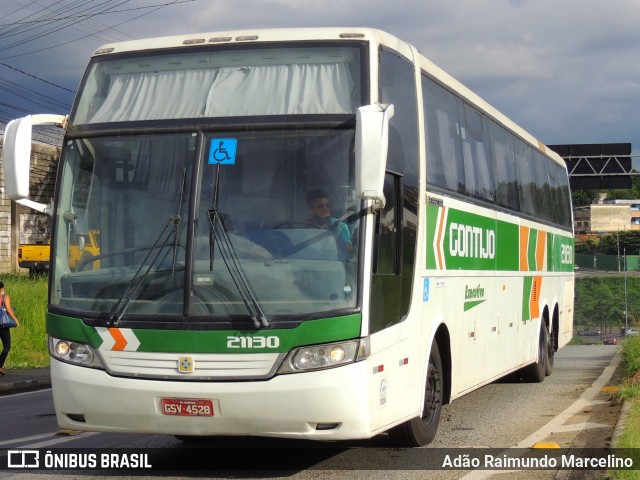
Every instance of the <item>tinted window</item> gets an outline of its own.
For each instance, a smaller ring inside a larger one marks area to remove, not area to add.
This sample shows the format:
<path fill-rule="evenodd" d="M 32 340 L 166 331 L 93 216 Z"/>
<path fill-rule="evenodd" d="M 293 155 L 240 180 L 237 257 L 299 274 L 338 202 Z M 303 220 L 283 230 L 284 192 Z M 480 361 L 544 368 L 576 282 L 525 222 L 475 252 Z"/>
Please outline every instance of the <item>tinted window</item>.
<path fill-rule="evenodd" d="M 449 92 L 428 79 L 423 77 L 422 85 L 426 131 L 427 183 L 442 188 L 456 192 L 465 193 L 464 165 L 462 151 L 461 131 L 459 123 L 458 107 L 462 102 Z"/>
<path fill-rule="evenodd" d="M 490 137 L 493 156 L 493 171 L 495 179 L 496 201 L 499 205 L 515 210 L 519 210 L 519 200 L 516 171 L 515 168 L 513 147 L 511 142 L 512 136 L 506 131 L 493 122 L 488 121 L 489 125 Z"/>
<path fill-rule="evenodd" d="M 544 221 L 571 228 L 571 212 L 570 195 L 567 172 L 540 151 L 463 101 L 455 95 L 423 75 L 422 85 L 426 144 L 427 184 L 439 188 L 499 205 L 513 211 L 532 216 Z"/>
<path fill-rule="evenodd" d="M 490 145 L 488 133 L 483 128 L 486 123 L 481 114 L 465 104 L 463 111 L 464 118 L 460 122 L 462 126 L 461 132 L 462 148 L 466 191 L 468 195 L 491 201 L 495 199 Z"/>

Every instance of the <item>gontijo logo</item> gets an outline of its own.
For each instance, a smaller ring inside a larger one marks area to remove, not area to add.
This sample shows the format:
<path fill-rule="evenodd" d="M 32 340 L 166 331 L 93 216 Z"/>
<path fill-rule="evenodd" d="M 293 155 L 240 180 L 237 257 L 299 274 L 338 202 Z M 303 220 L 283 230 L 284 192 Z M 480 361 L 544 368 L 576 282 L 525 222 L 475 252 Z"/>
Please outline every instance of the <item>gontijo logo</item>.
<path fill-rule="evenodd" d="M 427 226 L 428 244 L 433 246 L 432 255 L 427 256 L 427 267 L 445 270 L 495 270 L 498 259 L 498 243 L 499 231 L 495 219 L 467 212 L 446 207 L 437 207 L 429 204 L 429 214 L 427 218 Z"/>
<path fill-rule="evenodd" d="M 475 226 L 460 224 L 452 221 L 449 226 L 449 254 L 454 257 L 456 256 L 469 258 L 494 259 L 496 250 L 496 237 L 495 230 L 491 229 L 487 229 Z"/>

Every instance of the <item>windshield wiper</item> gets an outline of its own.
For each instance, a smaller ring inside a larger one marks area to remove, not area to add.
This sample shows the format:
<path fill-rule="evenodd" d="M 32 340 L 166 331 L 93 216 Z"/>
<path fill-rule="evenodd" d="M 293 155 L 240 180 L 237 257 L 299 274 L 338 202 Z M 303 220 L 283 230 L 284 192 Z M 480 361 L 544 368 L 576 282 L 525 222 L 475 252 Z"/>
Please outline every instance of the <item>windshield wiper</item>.
<path fill-rule="evenodd" d="M 180 222 L 182 204 L 185 192 L 186 186 L 186 177 L 187 171 L 186 167 L 183 167 L 182 177 L 181 182 L 181 189 L 178 201 L 177 214 L 173 217 L 178 219 L 177 222 L 174 222 L 173 235 L 173 252 L 172 271 L 172 275 L 174 275 L 177 262 L 178 240 L 178 226 Z"/>
<path fill-rule="evenodd" d="M 236 252 L 230 239 L 223 219 L 223 215 L 218 209 L 219 186 L 220 176 L 220 164 L 218 164 L 215 173 L 212 186 L 212 196 L 211 207 L 207 212 L 208 217 L 210 224 L 210 269 L 213 270 L 214 252 L 214 246 L 217 244 L 225 265 L 256 328 L 268 327 L 269 323 L 241 266 Z M 220 235 L 216 234 L 219 229 Z"/>
<path fill-rule="evenodd" d="M 240 264 L 239 260 L 225 226 L 220 213 L 216 208 L 212 208 L 207 211 L 211 227 L 211 243 L 210 247 L 213 251 L 213 245 L 217 244 L 225 265 L 230 274 L 233 281 L 250 316 L 253 321 L 256 328 L 268 327 L 269 323 L 263 311 L 260 306 L 251 286 Z M 219 235 L 215 234 L 219 231 Z"/>
<path fill-rule="evenodd" d="M 108 323 L 111 326 L 117 326 L 125 313 L 132 299 L 134 298 L 165 248 L 169 245 L 172 238 L 176 236 L 178 227 L 181 221 L 180 215 L 176 215 L 169 218 L 169 219 L 156 241 L 149 250 L 124 292 L 117 302 L 112 306 Z M 140 274 L 151 255 L 153 251 L 157 252 L 142 275 Z M 158 246 L 163 237 L 172 224 L 173 228 L 169 230 L 162 244 Z"/>
<path fill-rule="evenodd" d="M 178 213 L 169 218 L 162 231 L 145 257 L 122 295 L 116 303 L 112 306 L 108 323 L 110 326 L 117 326 L 125 313 L 130 303 L 144 283 L 152 268 L 160 256 L 171 240 L 173 240 L 172 261 L 172 276 L 174 275 L 177 261 L 178 237 L 178 229 L 181 222 L 181 217 L 180 212 L 186 185 L 186 168 L 183 168 L 181 184 L 182 186 L 178 201 Z M 136 283 L 136 279 L 154 250 L 158 251 L 149 263 L 145 271 Z M 158 247 L 159 242 L 161 241 L 166 231 L 167 233 L 163 243 Z M 168 231 L 169 226 L 174 227 Z"/>

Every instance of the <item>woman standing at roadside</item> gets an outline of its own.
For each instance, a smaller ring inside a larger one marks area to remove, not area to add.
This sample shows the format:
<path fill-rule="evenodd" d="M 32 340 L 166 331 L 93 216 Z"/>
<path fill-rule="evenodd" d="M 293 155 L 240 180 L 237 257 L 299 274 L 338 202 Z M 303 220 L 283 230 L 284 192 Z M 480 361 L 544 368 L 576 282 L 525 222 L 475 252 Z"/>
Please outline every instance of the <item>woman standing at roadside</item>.
<path fill-rule="evenodd" d="M 0 327 L 0 338 L 2 342 L 3 348 L 0 354 L 0 375 L 5 375 L 6 371 L 4 368 L 4 364 L 11 348 L 11 329 L 7 327 Z M 5 294 L 4 284 L 0 280 L 0 306 L 4 306 L 6 308 L 7 314 L 13 318 L 19 326 L 19 323 L 15 314 L 12 309 L 9 296 Z"/>

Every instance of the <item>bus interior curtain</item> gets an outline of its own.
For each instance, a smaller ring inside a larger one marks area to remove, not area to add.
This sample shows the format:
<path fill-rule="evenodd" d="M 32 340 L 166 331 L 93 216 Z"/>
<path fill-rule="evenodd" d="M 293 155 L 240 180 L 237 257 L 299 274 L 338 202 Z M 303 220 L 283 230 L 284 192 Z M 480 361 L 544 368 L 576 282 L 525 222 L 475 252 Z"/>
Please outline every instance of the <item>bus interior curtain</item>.
<path fill-rule="evenodd" d="M 89 123 L 125 121 L 231 116 L 330 113 L 350 113 L 352 109 L 352 95 L 354 84 L 347 63 L 330 64 L 311 64 L 234 67 L 224 67 L 216 69 L 197 69 L 178 71 L 130 73 L 113 75 L 107 96 Z"/>
<path fill-rule="evenodd" d="M 351 93 L 354 85 L 346 63 L 337 64 L 312 64 L 260 66 L 233 68 L 221 68 L 209 92 L 205 113 L 206 117 L 227 116 L 299 114 L 330 113 L 351 113 Z"/>
<path fill-rule="evenodd" d="M 107 96 L 100 108 L 91 119 L 90 123 L 145 120 L 176 118 L 197 118 L 202 117 L 204 110 L 204 101 L 215 78 L 216 70 L 197 70 L 131 73 L 113 75 Z"/>

